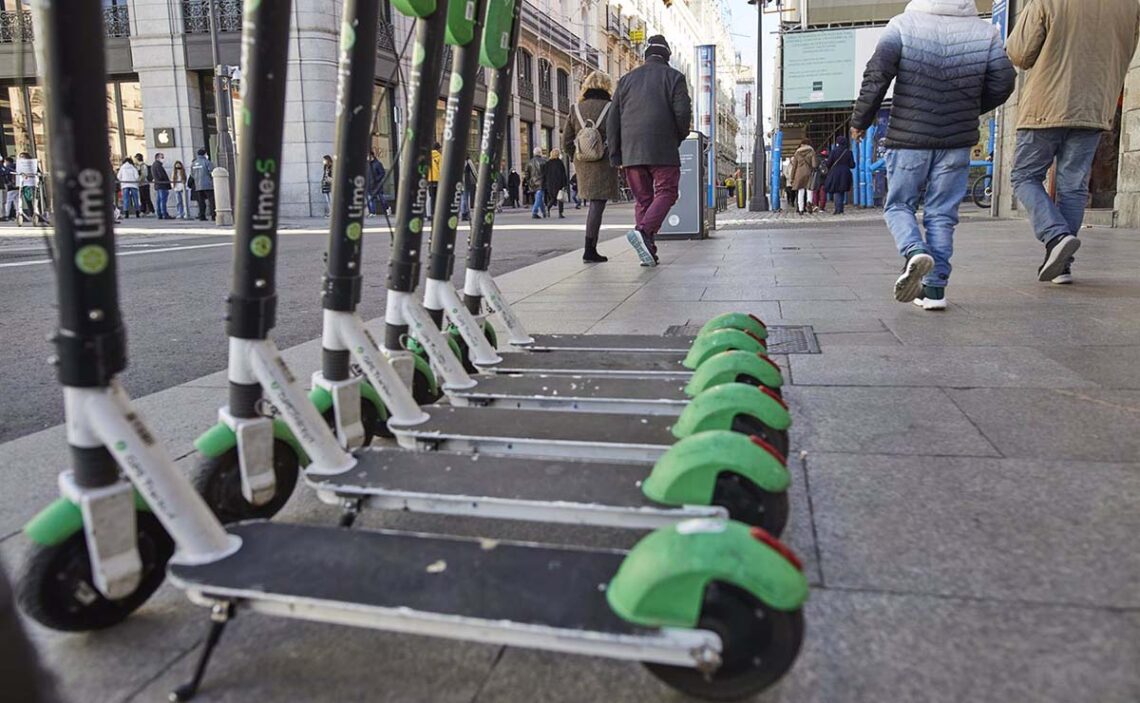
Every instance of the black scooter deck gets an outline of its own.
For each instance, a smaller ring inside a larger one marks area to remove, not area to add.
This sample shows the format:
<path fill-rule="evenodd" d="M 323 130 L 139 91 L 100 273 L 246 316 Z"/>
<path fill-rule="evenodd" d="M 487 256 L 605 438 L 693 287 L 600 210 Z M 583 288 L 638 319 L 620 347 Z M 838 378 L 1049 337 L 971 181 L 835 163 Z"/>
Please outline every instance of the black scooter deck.
<path fill-rule="evenodd" d="M 238 552 L 207 565 L 170 564 L 169 572 L 176 585 L 214 599 L 232 598 L 286 602 L 306 601 L 309 607 L 319 607 L 321 603 L 383 609 L 405 609 L 439 615 L 617 634 L 654 632 L 625 622 L 612 612 L 605 598 L 605 588 L 625 556 L 621 551 L 550 546 L 409 533 L 292 525 L 258 521 L 230 526 L 229 531 L 243 540 Z"/>
<path fill-rule="evenodd" d="M 625 463 L 446 452 L 427 452 L 385 447 L 358 452 L 358 465 L 345 474 L 333 476 L 306 475 L 306 481 L 328 503 L 338 503 L 344 498 L 363 500 L 371 508 L 572 524 L 651 529 L 684 519 L 728 517 L 724 509 L 713 506 L 666 507 L 647 498 L 640 487 L 648 472 L 644 465 Z"/>
<path fill-rule="evenodd" d="M 525 454 L 532 456 L 561 456 L 639 462 L 654 461 L 676 441 L 669 430 L 676 418 L 669 416 L 598 413 L 530 412 L 510 409 L 441 406 L 429 408 L 430 420 L 416 426 L 392 428 L 398 436 L 441 449 Z"/>
<path fill-rule="evenodd" d="M 495 374 L 477 376 L 478 385 L 473 388 L 447 391 L 454 404 L 458 400 L 466 404 L 521 409 L 578 410 L 605 412 L 678 415 L 690 399 L 684 392 L 686 380 L 670 378 L 643 378 L 526 374 L 522 375 Z"/>
<path fill-rule="evenodd" d="M 540 334 L 531 336 L 535 342 L 525 345 L 518 345 L 518 349 L 531 350 L 622 351 L 660 352 L 687 352 L 696 338 L 695 336 L 631 335 L 609 334 Z"/>
<path fill-rule="evenodd" d="M 687 379 L 694 373 L 682 365 L 687 352 L 666 352 L 656 353 L 601 351 L 577 351 L 563 350 L 537 351 L 501 352 L 502 362 L 479 370 L 492 373 L 540 374 L 618 376 L 637 378 L 644 377 Z"/>

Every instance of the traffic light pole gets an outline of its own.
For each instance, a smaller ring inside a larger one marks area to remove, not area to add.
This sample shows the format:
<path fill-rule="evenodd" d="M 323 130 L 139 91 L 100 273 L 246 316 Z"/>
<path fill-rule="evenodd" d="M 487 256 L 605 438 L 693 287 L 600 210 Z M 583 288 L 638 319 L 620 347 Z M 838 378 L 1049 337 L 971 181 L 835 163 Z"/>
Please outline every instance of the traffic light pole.
<path fill-rule="evenodd" d="M 755 2 L 757 13 L 757 47 L 755 81 L 756 102 L 752 169 L 755 183 L 749 183 L 751 196 L 749 211 L 755 212 L 766 211 L 770 209 L 767 193 L 767 181 L 766 154 L 764 144 L 764 135 L 763 69 L 763 8 L 765 1 Z"/>

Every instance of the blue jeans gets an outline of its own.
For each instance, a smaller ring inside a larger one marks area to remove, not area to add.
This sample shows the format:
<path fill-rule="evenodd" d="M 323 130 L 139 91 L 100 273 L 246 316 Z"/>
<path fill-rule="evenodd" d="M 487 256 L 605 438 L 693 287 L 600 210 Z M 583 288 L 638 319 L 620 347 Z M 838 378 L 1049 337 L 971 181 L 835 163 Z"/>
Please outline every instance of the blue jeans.
<path fill-rule="evenodd" d="M 187 196 L 187 191 L 183 190 L 181 191 L 174 191 L 176 212 L 177 218 L 181 219 L 189 217 L 188 207 L 189 203 L 189 199 Z"/>
<path fill-rule="evenodd" d="M 470 205 L 471 193 L 465 190 L 461 193 L 460 210 L 460 217 L 464 219 L 468 218 L 470 213 Z"/>
<path fill-rule="evenodd" d="M 884 210 L 884 217 L 901 255 L 906 256 L 917 250 L 924 250 L 933 257 L 936 266 L 924 279 L 922 284 L 933 287 L 945 287 L 950 276 L 954 229 L 959 221 L 959 206 L 966 192 L 971 148 L 945 150 L 896 149 L 888 151 L 886 156 L 888 192 Z M 923 212 L 924 239 L 916 217 L 919 196 L 924 185 L 925 189 Z"/>
<path fill-rule="evenodd" d="M 847 193 L 844 192 L 830 194 L 834 201 L 834 210 L 835 214 L 842 214 L 844 211 Z"/>
<path fill-rule="evenodd" d="M 156 206 L 158 218 L 166 219 L 170 218 L 167 207 L 170 190 L 160 190 L 156 190 L 157 200 Z"/>
<path fill-rule="evenodd" d="M 122 215 L 125 216 L 130 212 L 130 208 L 132 204 L 136 213 L 140 211 L 140 205 L 139 190 L 136 188 L 122 188 Z"/>
<path fill-rule="evenodd" d="M 1101 130 L 1087 129 L 1051 128 L 1036 130 L 1022 129 L 1017 132 L 1014 166 L 1011 175 L 1015 195 L 1025 207 L 1036 237 L 1043 243 L 1063 234 L 1077 235 L 1080 230 L 1088 197 L 1091 166 L 1102 134 Z M 1044 187 L 1043 183 L 1055 159 L 1057 163 L 1055 204 Z"/>
<path fill-rule="evenodd" d="M 545 216 L 544 199 L 544 193 L 542 189 L 539 189 L 534 192 L 534 203 L 532 207 L 532 215 Z"/>

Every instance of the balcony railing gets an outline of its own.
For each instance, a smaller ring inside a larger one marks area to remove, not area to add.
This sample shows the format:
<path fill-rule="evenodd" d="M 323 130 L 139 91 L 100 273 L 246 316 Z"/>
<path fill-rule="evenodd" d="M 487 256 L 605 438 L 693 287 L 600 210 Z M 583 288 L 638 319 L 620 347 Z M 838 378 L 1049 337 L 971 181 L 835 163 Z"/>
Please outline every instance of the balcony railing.
<path fill-rule="evenodd" d="M 117 5 L 103 8 L 103 18 L 105 34 L 108 37 L 130 37 L 129 16 L 129 11 L 127 5 Z"/>
<path fill-rule="evenodd" d="M 535 87 L 533 82 L 520 79 L 518 82 L 518 94 L 520 98 L 532 101 L 534 100 Z"/>
<path fill-rule="evenodd" d="M 210 0 L 182 0 L 183 20 L 184 31 L 188 34 L 208 34 L 210 30 Z M 240 32 L 242 28 L 242 0 L 214 0 L 217 14 L 217 28 L 219 32 Z"/>
<path fill-rule="evenodd" d="M 524 4 L 522 11 L 523 25 L 538 36 L 550 42 L 556 48 L 575 57 L 580 57 L 583 45 L 580 37 L 564 27 L 562 22 L 557 21 L 529 1 Z"/>
<path fill-rule="evenodd" d="M 378 50 L 386 52 L 391 54 L 395 54 L 396 48 L 394 34 L 394 26 L 392 22 L 382 19 L 378 19 L 377 46 Z"/>
<path fill-rule="evenodd" d="M 620 15 L 616 12 L 611 10 L 607 12 L 607 21 L 606 30 L 611 33 L 619 36 L 621 32 L 620 25 Z"/>
<path fill-rule="evenodd" d="M 570 110 L 570 99 L 568 93 L 558 93 L 558 108 L 561 113 L 568 113 Z"/>
<path fill-rule="evenodd" d="M 22 42 L 31 43 L 34 39 L 34 33 L 32 19 L 32 12 L 28 10 L 6 10 L 0 12 L 0 44 L 10 44 Z M 103 8 L 103 20 L 106 37 L 130 37 L 129 9 L 124 4 Z"/>
<path fill-rule="evenodd" d="M 548 87 L 544 88 L 540 87 L 539 92 L 539 101 L 542 106 L 546 107 L 553 108 L 553 91 Z"/>
<path fill-rule="evenodd" d="M 22 10 L 8 11 L 0 11 L 0 43 L 30 42 L 33 40 L 32 15 L 31 10 Z"/>

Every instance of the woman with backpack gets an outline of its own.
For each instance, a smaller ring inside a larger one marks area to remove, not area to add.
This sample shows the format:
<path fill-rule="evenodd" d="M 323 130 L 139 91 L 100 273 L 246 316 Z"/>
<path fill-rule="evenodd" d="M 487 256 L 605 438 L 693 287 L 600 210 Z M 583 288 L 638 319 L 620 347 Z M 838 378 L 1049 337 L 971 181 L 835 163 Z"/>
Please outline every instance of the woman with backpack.
<path fill-rule="evenodd" d="M 594 70 L 583 82 L 579 102 L 575 105 L 563 131 L 562 139 L 563 149 L 573 162 L 578 181 L 579 198 L 587 202 L 587 214 L 583 262 L 606 262 L 608 258 L 599 254 L 597 248 L 603 215 L 607 202 L 619 196 L 617 169 L 611 166 L 606 141 L 606 117 L 610 109 L 613 86 L 612 79 L 606 74 Z"/>

